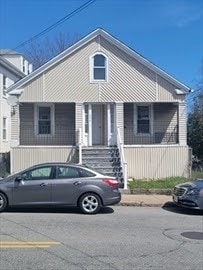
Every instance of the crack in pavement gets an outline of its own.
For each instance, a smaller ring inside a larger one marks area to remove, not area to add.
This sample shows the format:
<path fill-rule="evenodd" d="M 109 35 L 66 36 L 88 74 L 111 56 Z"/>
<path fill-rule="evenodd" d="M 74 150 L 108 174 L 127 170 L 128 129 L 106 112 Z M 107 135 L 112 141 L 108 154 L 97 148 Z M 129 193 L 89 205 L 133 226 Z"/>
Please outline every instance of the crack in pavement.
<path fill-rule="evenodd" d="M 110 266 L 112 270 L 113 269 L 116 270 L 121 270 L 110 263 L 103 262 L 103 261 L 96 258 L 95 257 L 95 256 L 90 255 L 87 253 L 70 245 L 65 244 L 65 243 L 60 241 L 61 245 L 67 248 L 69 248 L 78 253 L 79 252 L 84 255 L 96 261 L 97 262 L 101 263 L 105 266 Z M 59 241 L 56 239 L 51 238 L 53 237 L 47 236 L 47 235 L 37 231 L 27 226 L 23 225 L 20 223 L 14 221 L 4 217 L 2 218 L 7 221 L 15 224 L 28 230 L 43 236 L 53 241 Z M 41 249 L 39 250 L 55 256 L 56 257 L 70 264 L 71 263 L 72 265 L 81 267 L 83 268 L 80 268 L 85 270 L 84 266 L 81 264 L 70 261 L 69 261 L 65 258 L 58 255 L 53 252 L 46 250 L 41 250 Z M 17 240 L 23 241 L 11 235 L 8 235 Z"/>

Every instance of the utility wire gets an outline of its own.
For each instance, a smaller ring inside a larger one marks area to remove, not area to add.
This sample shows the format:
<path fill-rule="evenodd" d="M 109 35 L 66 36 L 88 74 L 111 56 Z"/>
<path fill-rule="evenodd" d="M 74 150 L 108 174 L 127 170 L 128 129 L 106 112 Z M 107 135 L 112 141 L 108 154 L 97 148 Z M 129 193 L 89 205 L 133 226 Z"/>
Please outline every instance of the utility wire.
<path fill-rule="evenodd" d="M 13 49 L 14 51 L 32 42 L 38 38 L 44 35 L 56 27 L 69 19 L 89 6 L 95 2 L 97 0 L 89 0 L 76 9 L 71 12 L 59 20 L 55 23 L 45 29 L 31 38 L 20 44 Z"/>

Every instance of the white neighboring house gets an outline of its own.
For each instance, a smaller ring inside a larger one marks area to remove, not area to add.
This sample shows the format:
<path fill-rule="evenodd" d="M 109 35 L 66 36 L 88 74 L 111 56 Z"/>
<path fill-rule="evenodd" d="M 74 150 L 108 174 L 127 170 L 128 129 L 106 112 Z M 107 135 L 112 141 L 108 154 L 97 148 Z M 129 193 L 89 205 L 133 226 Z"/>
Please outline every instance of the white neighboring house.
<path fill-rule="evenodd" d="M 32 65 L 20 54 L 16 52 L 9 49 L 0 49 L 0 153 L 5 153 L 10 151 L 10 128 L 12 108 L 7 102 L 8 96 L 6 89 L 10 86 L 15 82 L 21 79 L 25 76 L 32 72 Z"/>

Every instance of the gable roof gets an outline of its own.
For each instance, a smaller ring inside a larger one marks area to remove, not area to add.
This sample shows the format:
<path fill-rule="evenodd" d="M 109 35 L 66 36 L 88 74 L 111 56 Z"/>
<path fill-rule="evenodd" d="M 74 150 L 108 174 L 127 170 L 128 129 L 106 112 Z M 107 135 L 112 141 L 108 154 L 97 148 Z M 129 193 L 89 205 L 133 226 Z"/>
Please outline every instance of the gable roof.
<path fill-rule="evenodd" d="M 25 74 L 19 70 L 16 66 L 11 63 L 6 59 L 4 57 L 0 56 L 0 65 L 6 68 L 7 69 L 11 72 L 18 76 L 20 78 L 26 77 L 25 76 Z"/>
<path fill-rule="evenodd" d="M 122 50 L 129 55 L 141 63 L 145 66 L 152 70 L 157 74 L 158 74 L 173 84 L 182 91 L 183 91 L 183 95 L 184 94 L 188 93 L 191 89 L 168 74 L 142 56 L 108 33 L 102 29 L 98 28 L 62 52 L 37 69 L 25 77 L 8 88 L 8 92 L 21 87 L 26 83 L 27 83 L 35 78 L 50 68 L 54 65 L 55 65 L 73 52 L 92 40 L 96 37 L 100 35 L 112 44 Z"/>

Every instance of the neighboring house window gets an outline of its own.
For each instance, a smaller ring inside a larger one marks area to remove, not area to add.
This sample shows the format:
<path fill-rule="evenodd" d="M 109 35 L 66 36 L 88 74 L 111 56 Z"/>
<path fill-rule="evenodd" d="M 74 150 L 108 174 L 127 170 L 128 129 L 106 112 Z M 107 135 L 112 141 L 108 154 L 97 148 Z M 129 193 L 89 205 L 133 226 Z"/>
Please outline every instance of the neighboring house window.
<path fill-rule="evenodd" d="M 3 117 L 3 140 L 7 140 L 7 117 Z"/>
<path fill-rule="evenodd" d="M 3 75 L 3 95 L 6 96 L 7 80 L 7 79 L 5 75 Z"/>
<path fill-rule="evenodd" d="M 36 106 L 35 113 L 35 131 L 36 135 L 52 135 L 54 130 L 54 109 L 53 105 L 51 106 L 46 105 L 44 106 Z"/>
<path fill-rule="evenodd" d="M 25 60 L 23 58 L 23 73 L 25 73 Z"/>
<path fill-rule="evenodd" d="M 138 134 L 151 134 L 152 132 L 152 106 L 150 105 L 135 105 L 134 110 L 134 119 L 135 133 Z"/>
<path fill-rule="evenodd" d="M 107 57 L 101 53 L 98 53 L 94 55 L 91 60 L 92 61 L 91 68 L 92 66 L 91 75 L 91 81 L 107 81 Z"/>

